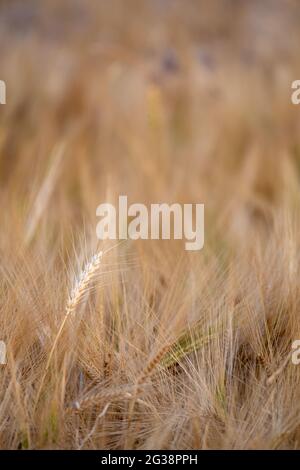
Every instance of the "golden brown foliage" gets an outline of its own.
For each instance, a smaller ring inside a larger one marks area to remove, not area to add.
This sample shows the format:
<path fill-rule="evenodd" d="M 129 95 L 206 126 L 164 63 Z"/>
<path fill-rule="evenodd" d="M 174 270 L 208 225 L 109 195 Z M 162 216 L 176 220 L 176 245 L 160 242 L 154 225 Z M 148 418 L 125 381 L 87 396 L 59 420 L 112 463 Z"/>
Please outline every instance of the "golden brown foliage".
<path fill-rule="evenodd" d="M 292 342 L 300 338 L 299 263 L 300 154 L 299 111 L 290 101 L 291 82 L 298 78 L 299 62 L 297 58 L 299 5 L 289 0 L 262 26 L 259 2 L 91 1 L 79 2 L 1 2 L 1 79 L 7 81 L 7 104 L 0 107 L 0 170 L 1 220 L 0 243 L 0 339 L 7 343 L 7 365 L 0 366 L 0 448 L 211 449 L 300 448 L 300 369 L 289 360 Z M 101 202 L 116 201 L 120 194 L 127 194 L 130 202 L 205 203 L 205 246 L 201 252 L 186 252 L 182 241 L 151 241 L 102 244 L 96 241 L 96 208 Z M 103 250 L 101 263 L 91 256 Z"/>

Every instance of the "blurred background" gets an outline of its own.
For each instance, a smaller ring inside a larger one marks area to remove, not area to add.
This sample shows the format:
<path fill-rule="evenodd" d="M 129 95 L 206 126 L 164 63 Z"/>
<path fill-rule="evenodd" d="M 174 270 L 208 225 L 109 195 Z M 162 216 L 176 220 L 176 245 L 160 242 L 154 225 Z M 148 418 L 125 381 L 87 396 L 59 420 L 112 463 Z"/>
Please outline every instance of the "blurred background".
<path fill-rule="evenodd" d="M 300 77 L 298 45 L 300 37 L 300 6 L 297 1 L 169 0 L 110 0 L 34 1 L 2 0 L 0 4 L 0 77 L 7 84 L 7 104 L 0 109 L 0 164 L 1 198 L 3 207 L 10 208 L 3 217 L 3 223 L 18 225 L 23 238 L 26 221 L 43 182 L 49 173 L 53 190 L 47 192 L 47 216 L 40 219 L 41 227 L 68 227 L 87 218 L 95 227 L 95 209 L 99 203 L 123 193 L 136 202 L 174 201 L 205 202 L 210 226 L 222 225 L 234 215 L 233 236 L 242 240 L 252 223 L 262 226 L 268 222 L 268 213 L 286 198 L 295 200 L 293 190 L 298 184 L 300 164 L 299 147 L 299 110 L 291 102 L 291 82 Z M 61 210 L 65 215 L 58 220 L 58 214 Z"/>

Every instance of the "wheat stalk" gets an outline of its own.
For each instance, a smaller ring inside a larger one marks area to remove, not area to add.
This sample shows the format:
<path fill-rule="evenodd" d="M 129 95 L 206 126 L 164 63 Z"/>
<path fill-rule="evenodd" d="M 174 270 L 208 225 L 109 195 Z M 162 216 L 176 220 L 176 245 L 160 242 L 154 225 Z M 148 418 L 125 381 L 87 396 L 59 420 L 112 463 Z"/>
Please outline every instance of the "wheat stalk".
<path fill-rule="evenodd" d="M 57 180 L 59 173 L 60 166 L 65 150 L 65 144 L 63 143 L 54 148 L 52 156 L 51 154 L 52 161 L 52 165 L 49 172 L 44 181 L 38 193 L 33 206 L 32 210 L 28 219 L 26 228 L 25 241 L 26 245 L 30 244 L 34 236 L 37 227 L 41 217 L 44 212 L 47 205 L 53 193 L 55 184 Z"/>
<path fill-rule="evenodd" d="M 61 335 L 67 320 L 71 314 L 74 314 L 78 306 L 86 296 L 89 290 L 89 288 L 100 266 L 103 254 L 101 250 L 99 253 L 95 254 L 80 273 L 74 284 L 69 296 L 64 317 L 57 333 L 50 352 L 46 365 L 44 374 L 42 378 L 40 386 L 38 391 L 37 396 L 36 402 L 38 402 L 45 378 L 47 374 L 55 349 L 59 339 Z"/>

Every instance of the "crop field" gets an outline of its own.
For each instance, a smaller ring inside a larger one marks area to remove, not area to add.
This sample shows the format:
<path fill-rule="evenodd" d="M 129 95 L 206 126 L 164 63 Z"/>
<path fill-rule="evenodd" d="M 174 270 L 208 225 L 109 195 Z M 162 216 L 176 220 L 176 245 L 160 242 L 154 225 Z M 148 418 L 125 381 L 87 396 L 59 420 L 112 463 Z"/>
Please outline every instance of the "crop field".
<path fill-rule="evenodd" d="M 291 103 L 292 82 L 300 78 L 300 6 L 298 1 L 162 0 L 0 1 L 0 79 L 5 85 L 5 98 L 0 105 L 0 337 L 6 358 L 0 366 L 0 449 L 300 449 L 300 366 L 292 362 L 293 343 L 300 339 L 300 108 Z M 96 234 L 98 205 L 106 202 L 117 205 L 119 195 L 127 195 L 129 204 L 204 204 L 204 248 L 186 251 L 184 239 L 127 239 L 99 240 Z"/>

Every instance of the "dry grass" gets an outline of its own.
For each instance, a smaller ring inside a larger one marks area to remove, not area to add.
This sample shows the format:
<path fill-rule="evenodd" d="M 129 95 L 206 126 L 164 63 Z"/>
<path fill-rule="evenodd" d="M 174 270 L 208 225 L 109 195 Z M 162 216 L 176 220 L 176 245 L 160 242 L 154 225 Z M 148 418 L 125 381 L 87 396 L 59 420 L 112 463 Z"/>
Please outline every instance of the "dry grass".
<path fill-rule="evenodd" d="M 7 82 L 7 105 L 0 107 L 0 191 L 2 207 L 0 241 L 0 339 L 7 342 L 7 364 L 0 369 L 0 448 L 210 449 L 214 448 L 253 449 L 259 448 L 292 449 L 300 447 L 300 369 L 289 361 L 292 341 L 300 338 L 299 256 L 300 242 L 300 111 L 290 103 L 290 82 L 299 78 L 300 64 L 297 58 L 299 5 L 287 0 L 285 8 L 278 6 L 263 27 L 259 22 L 264 11 L 251 13 L 250 2 L 183 2 L 126 1 L 86 2 L 25 2 L 1 2 L 1 78 Z M 103 245 L 96 240 L 96 207 L 103 201 L 115 202 L 120 194 L 127 194 L 130 202 L 205 203 L 205 248 L 199 252 L 186 252 L 182 241 L 150 241 Z M 101 250 L 104 257 L 91 258 Z"/>

